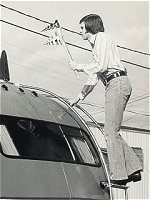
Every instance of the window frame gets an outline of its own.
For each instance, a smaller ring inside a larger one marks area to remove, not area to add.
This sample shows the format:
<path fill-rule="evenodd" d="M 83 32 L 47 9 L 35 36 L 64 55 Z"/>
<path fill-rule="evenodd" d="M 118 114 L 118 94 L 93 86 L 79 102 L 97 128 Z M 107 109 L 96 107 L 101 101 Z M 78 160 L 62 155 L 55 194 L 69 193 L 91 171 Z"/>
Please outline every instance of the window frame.
<path fill-rule="evenodd" d="M 81 128 L 65 125 L 47 121 L 37 120 L 26 118 L 10 116 L 0 115 L 0 117 L 9 118 L 11 121 L 11 118 L 22 119 L 26 120 L 30 120 L 38 122 L 39 121 L 43 123 L 48 123 L 58 125 L 60 129 L 63 133 L 67 144 L 69 148 L 70 152 L 73 157 L 73 161 L 69 161 L 61 159 L 60 160 L 52 159 L 42 159 L 31 157 L 30 158 L 27 156 L 15 155 L 9 155 L 4 152 L 2 146 L 1 141 L 0 144 L 0 153 L 4 156 L 11 159 L 17 159 L 30 160 L 28 161 L 33 160 L 42 162 L 46 161 L 57 162 L 61 162 L 74 164 L 85 165 L 95 167 L 99 167 L 103 164 L 101 164 L 100 156 L 90 136 L 86 131 Z M 76 129 L 84 133 L 88 139 L 88 141 L 84 138 L 85 141 L 87 146 L 90 151 L 95 162 L 94 164 L 90 163 L 87 163 L 75 160 L 74 157 L 75 157 L 74 150 L 71 145 L 69 140 L 68 139 L 69 136 L 66 135 L 62 129 L 62 127 L 73 128 L 74 130 Z M 6 124 L 3 124 L 8 132 L 9 135 L 13 143 L 15 148 L 16 148 L 16 146 L 13 141 L 13 140 L 10 135 L 9 130 L 7 128 Z M 89 142 L 93 149 L 91 151 L 91 148 L 90 148 L 88 143 Z M 93 156 L 93 152 L 94 150 L 94 154 Z M 96 159 L 95 161 L 95 157 L 96 155 Z"/>

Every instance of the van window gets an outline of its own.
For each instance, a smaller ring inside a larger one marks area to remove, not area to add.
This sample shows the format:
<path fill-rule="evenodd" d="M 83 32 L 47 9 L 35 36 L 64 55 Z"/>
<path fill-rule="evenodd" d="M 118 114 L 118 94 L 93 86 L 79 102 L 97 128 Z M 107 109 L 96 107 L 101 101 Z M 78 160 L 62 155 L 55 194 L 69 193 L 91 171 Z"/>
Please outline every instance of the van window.
<path fill-rule="evenodd" d="M 95 164 L 99 162 L 98 159 L 96 152 L 90 140 L 87 135 L 83 130 L 71 127 L 63 126 L 61 126 L 63 131 L 65 134 L 67 138 L 70 143 L 71 147 L 73 150 L 76 160 L 80 162 L 86 163 Z"/>
<path fill-rule="evenodd" d="M 47 160 L 67 162 L 71 162 L 85 164 L 98 164 L 98 159 L 95 152 L 94 148 L 90 140 L 87 136 L 85 132 L 78 128 L 66 126 L 49 122 L 14 117 L 10 117 L 3 116 L 1 119 L 1 126 L 5 126 L 5 132 L 1 135 L 4 139 L 6 136 L 6 129 L 11 139 L 18 154 L 14 154 L 14 156 L 18 156 L 22 158 L 28 159 Z M 10 146 L 9 149 L 9 153 L 3 152 L 9 155 L 13 155 L 13 150 L 10 154 Z M 2 144 L 2 148 L 7 145 L 8 144 Z M 0 142 L 7 141 L 3 139 Z"/>

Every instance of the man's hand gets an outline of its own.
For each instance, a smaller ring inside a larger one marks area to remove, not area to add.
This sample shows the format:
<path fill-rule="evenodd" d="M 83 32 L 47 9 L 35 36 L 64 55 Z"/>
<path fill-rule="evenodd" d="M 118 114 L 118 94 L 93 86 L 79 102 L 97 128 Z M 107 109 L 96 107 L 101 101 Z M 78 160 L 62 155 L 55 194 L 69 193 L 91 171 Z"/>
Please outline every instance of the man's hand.
<path fill-rule="evenodd" d="M 76 98 L 75 100 L 70 101 L 70 106 L 72 107 L 77 104 L 80 100 L 80 98 Z"/>
<path fill-rule="evenodd" d="M 74 61 L 69 61 L 69 66 L 71 70 L 75 71 L 77 66 L 77 63 Z"/>

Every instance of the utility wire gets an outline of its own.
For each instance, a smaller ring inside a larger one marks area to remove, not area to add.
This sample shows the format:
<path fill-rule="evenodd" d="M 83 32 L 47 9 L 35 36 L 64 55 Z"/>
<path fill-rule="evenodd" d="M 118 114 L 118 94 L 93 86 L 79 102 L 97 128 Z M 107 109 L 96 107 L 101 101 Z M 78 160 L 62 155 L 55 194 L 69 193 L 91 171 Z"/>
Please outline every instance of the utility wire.
<path fill-rule="evenodd" d="M 90 105 L 97 108 L 99 107 L 100 108 L 96 111 L 92 112 L 92 114 L 99 114 L 105 112 L 105 108 L 103 111 L 102 108 L 103 107 L 97 106 L 93 105 L 95 104 L 88 104 L 90 103 L 87 104 L 86 102 L 83 104 L 87 105 L 85 104 Z M 127 112 L 133 113 L 138 115 L 142 115 L 147 117 L 150 116 L 149 114 L 140 113 L 130 110 L 124 110 Z M 133 103 L 144 99 L 149 97 L 149 95 L 145 97 L 143 97 L 141 98 L 128 103 L 129 105 L 129 103 Z"/>
<path fill-rule="evenodd" d="M 1 7 L 5 8 L 18 13 L 24 15 L 24 16 L 29 17 L 44 23 L 48 24 L 52 24 L 52 23 L 41 19 L 28 14 L 25 14 L 25 13 L 9 7 L 4 5 L 0 4 Z M 147 53 L 140 51 L 134 50 L 130 48 L 125 47 L 118 45 L 117 46 L 117 47 L 127 50 L 138 53 L 145 55 L 146 55 L 150 56 L 150 54 L 148 53 Z M 76 34 L 81 35 L 81 34 L 75 31 L 62 27 L 62 29 L 65 29 L 63 30 L 68 31 Z"/>
<path fill-rule="evenodd" d="M 9 62 L 17 66 L 20 66 L 26 69 L 27 67 L 30 71 L 31 70 L 44 75 L 47 76 L 60 80 L 64 80 L 63 81 L 65 80 L 66 82 L 66 79 L 61 79 L 55 76 L 47 74 L 48 73 L 44 73 L 36 69 L 31 68 L 33 67 L 28 67 L 15 63 L 11 61 Z"/>
<path fill-rule="evenodd" d="M 19 26 L 15 24 L 8 22 L 4 20 L 0 20 L 1 21 L 7 24 L 17 27 L 17 28 L 21 28 L 22 29 L 36 34 L 49 38 L 49 36 L 47 35 L 42 34 L 37 32 L 30 29 L 25 28 L 21 26 Z M 150 69 L 150 68 L 146 67 L 145 66 L 130 62 L 125 60 L 120 60 L 123 62 L 133 65 L 143 68 L 148 69 Z M 86 48 L 75 45 L 71 43 L 66 42 L 66 44 L 70 45 L 71 46 L 72 46 L 85 50 L 92 52 L 93 51 Z"/>
<path fill-rule="evenodd" d="M 46 21 L 36 17 L 32 16 L 28 14 L 26 14 L 22 12 L 12 8 L 8 7 L 4 5 L 0 4 L 1 7 L 8 9 L 12 11 L 14 11 L 27 17 L 29 17 L 39 21 L 47 24 L 51 24 L 51 22 Z M 79 35 L 81 35 L 81 34 L 75 31 L 73 31 L 69 29 L 62 27 L 61 28 L 63 29 L 70 32 L 75 33 Z"/>
<path fill-rule="evenodd" d="M 55 73 L 59 75 L 67 77 L 66 76 L 66 75 L 59 72 L 55 71 L 51 69 L 50 70 L 46 68 L 48 67 L 38 65 L 27 61 L 22 61 L 24 62 L 30 64 L 34 66 L 39 67 L 41 68 L 49 71 Z M 16 59 L 20 61 L 21 61 L 23 60 L 19 59 L 9 54 L 6 54 L 10 57 Z"/>
<path fill-rule="evenodd" d="M 148 53 L 143 52 L 136 50 L 134 50 L 130 48 L 125 47 L 118 45 L 117 46 L 117 47 L 127 50 L 137 53 L 140 53 L 141 54 L 150 56 L 150 54 Z"/>
<path fill-rule="evenodd" d="M 130 110 L 126 110 L 124 111 L 132 113 L 136 115 L 140 115 L 145 117 L 149 117 L 150 115 L 148 114 L 137 112 Z M 95 115 L 100 114 L 106 111 L 104 110 L 99 109 L 99 111 L 94 111 L 89 114 Z"/>
<path fill-rule="evenodd" d="M 149 97 L 149 94 L 148 96 L 144 97 L 141 98 L 130 102 L 128 104 L 134 103 L 138 101 L 142 100 Z"/>
<path fill-rule="evenodd" d="M 149 114 L 140 113 L 130 110 L 126 110 L 126 112 L 129 112 L 137 115 L 141 115 L 146 117 L 150 116 Z"/>
<path fill-rule="evenodd" d="M 11 63 L 17 66 L 21 66 L 22 67 L 33 71 L 44 75 L 48 77 L 51 77 L 59 80 L 60 82 L 60 80 L 63 81 L 70 83 L 73 83 L 74 85 L 74 81 L 70 80 L 66 80 L 66 76 L 65 75 L 54 72 L 54 73 L 58 74 L 62 76 L 64 76 L 64 78 L 62 77 L 63 78 L 57 77 L 54 75 L 50 75 L 47 73 L 42 72 L 37 69 L 35 69 L 32 67 L 27 67 L 23 65 L 15 63 L 11 61 L 8 61 Z M 31 63 L 29 64 L 39 67 L 41 66 Z M 79 83 L 75 84 L 81 86 L 81 84 Z M 11 55 L 10 57 L 12 57 Z M 28 61 L 27 63 L 29 63 Z M 43 66 L 42 68 L 44 68 Z"/>
<path fill-rule="evenodd" d="M 15 45 L 5 41 L 0 40 L 2 41 L 0 42 L 3 42 L 14 47 L 22 50 L 34 55 L 39 56 L 50 61 L 51 62 L 52 61 L 62 65 L 66 66 L 66 64 L 58 61 L 54 59 L 51 59 L 43 55 L 38 54 L 31 51 L 23 48 Z"/>
<path fill-rule="evenodd" d="M 0 20 L 1 21 L 7 24 L 14 26 L 18 28 L 21 28 L 22 29 L 36 34 L 49 38 L 49 36 L 39 33 L 30 29 L 25 28 L 21 26 L 8 22 L 4 20 Z"/>
<path fill-rule="evenodd" d="M 134 97 L 130 98 L 129 103 L 128 104 L 133 101 L 139 99 L 137 98 L 141 98 L 145 96 L 146 94 L 146 96 L 150 94 L 148 91 L 147 93 Z"/>

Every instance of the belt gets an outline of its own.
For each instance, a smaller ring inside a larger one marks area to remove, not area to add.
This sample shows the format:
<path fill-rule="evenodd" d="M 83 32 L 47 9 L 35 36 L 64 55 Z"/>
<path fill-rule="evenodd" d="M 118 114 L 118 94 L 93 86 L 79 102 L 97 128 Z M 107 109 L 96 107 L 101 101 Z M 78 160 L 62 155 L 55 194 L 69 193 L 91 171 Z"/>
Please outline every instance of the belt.
<path fill-rule="evenodd" d="M 116 72 L 111 75 L 107 78 L 107 83 L 111 80 L 117 77 L 122 76 L 126 76 L 127 75 L 125 71 L 119 71 L 117 72 Z"/>

